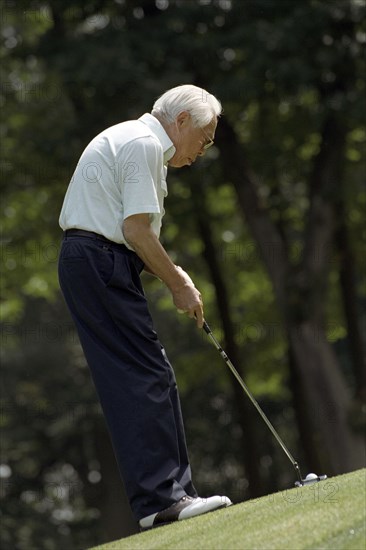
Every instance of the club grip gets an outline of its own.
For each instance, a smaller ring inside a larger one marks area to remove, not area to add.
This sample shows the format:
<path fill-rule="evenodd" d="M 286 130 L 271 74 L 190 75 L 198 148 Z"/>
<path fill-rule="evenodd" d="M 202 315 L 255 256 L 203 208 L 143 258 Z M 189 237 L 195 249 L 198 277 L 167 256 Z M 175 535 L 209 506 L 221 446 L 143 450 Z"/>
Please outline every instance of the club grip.
<path fill-rule="evenodd" d="M 203 330 L 208 334 L 210 334 L 212 332 L 209 326 L 205 320 L 203 322 Z"/>

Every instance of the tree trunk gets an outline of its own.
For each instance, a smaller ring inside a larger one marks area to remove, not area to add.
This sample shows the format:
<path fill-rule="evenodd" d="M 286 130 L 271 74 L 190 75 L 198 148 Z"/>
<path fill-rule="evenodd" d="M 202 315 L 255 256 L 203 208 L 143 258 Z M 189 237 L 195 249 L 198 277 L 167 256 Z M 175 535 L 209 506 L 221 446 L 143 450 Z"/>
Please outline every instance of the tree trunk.
<path fill-rule="evenodd" d="M 102 480 L 102 491 L 101 500 L 99 505 L 101 514 L 101 526 L 107 537 L 107 542 L 129 536 L 138 532 L 137 522 L 133 516 L 125 491 L 124 486 L 119 474 L 116 460 L 108 433 L 104 423 L 100 422 L 96 428 L 96 442 L 97 458 L 100 464 Z"/>
<path fill-rule="evenodd" d="M 216 251 L 212 237 L 212 231 L 209 224 L 210 217 L 208 212 L 204 194 L 204 190 L 202 186 L 198 189 L 199 182 L 197 180 L 192 186 L 192 176 L 190 180 L 191 190 L 196 189 L 194 202 L 195 214 L 201 238 L 204 245 L 203 254 L 209 270 L 215 288 L 217 305 L 223 329 L 225 342 L 225 350 L 242 376 L 243 369 L 239 367 L 242 363 L 238 347 L 235 341 L 235 329 L 231 319 L 227 289 L 219 264 Z M 265 494 L 264 488 L 259 470 L 260 458 L 256 434 L 256 426 L 258 422 L 246 397 L 231 372 L 228 372 L 232 388 L 238 420 L 243 431 L 243 452 L 245 472 L 248 478 L 248 492 L 251 499 Z"/>
<path fill-rule="evenodd" d="M 351 398 L 350 392 L 346 386 L 337 364 L 337 359 L 331 346 L 327 341 L 324 332 L 316 325 L 310 322 L 306 322 L 297 325 L 293 324 L 288 329 L 289 338 L 296 368 L 297 382 L 300 386 L 306 411 L 312 412 L 307 417 L 306 436 L 311 447 L 309 456 L 311 467 L 320 473 L 332 475 L 353 470 L 365 466 L 365 451 L 361 437 L 357 437 L 350 429 L 348 415 Z"/>
<path fill-rule="evenodd" d="M 347 327 L 348 344 L 351 357 L 355 383 L 355 396 L 361 402 L 366 400 L 366 361 L 364 345 L 361 334 L 357 301 L 355 265 L 355 261 L 349 238 L 348 231 L 345 220 L 344 206 L 340 203 L 337 208 L 337 213 L 338 225 L 336 233 L 336 243 L 339 255 L 340 269 L 340 283 L 342 300 Z"/>
<path fill-rule="evenodd" d="M 273 284 L 275 295 L 287 329 L 289 350 L 293 360 L 289 365 L 294 371 L 291 379 L 302 385 L 297 397 L 303 400 L 294 403 L 297 410 L 297 418 L 302 420 L 298 427 L 309 425 L 312 430 L 301 433 L 306 455 L 316 460 L 316 467 L 322 470 L 328 468 L 331 473 L 339 473 L 360 467 L 364 459 L 364 448 L 362 438 L 351 431 L 347 417 L 351 402 L 350 394 L 341 375 L 337 359 L 326 339 L 324 328 L 324 307 L 329 264 L 329 252 L 334 236 L 334 201 L 337 196 L 338 170 L 343 157 L 344 138 L 345 132 L 338 124 L 334 116 L 330 115 L 324 124 L 321 149 L 315 160 L 310 183 L 311 199 L 304 238 L 304 251 L 301 265 L 291 269 L 285 245 L 277 228 L 272 222 L 268 211 L 259 199 L 255 177 L 249 170 L 242 147 L 239 143 L 233 129 L 225 118 L 219 125 L 221 149 L 228 176 L 235 186 L 240 206 L 251 231 L 259 246 L 266 267 Z M 305 411 L 308 420 L 305 424 Z"/>

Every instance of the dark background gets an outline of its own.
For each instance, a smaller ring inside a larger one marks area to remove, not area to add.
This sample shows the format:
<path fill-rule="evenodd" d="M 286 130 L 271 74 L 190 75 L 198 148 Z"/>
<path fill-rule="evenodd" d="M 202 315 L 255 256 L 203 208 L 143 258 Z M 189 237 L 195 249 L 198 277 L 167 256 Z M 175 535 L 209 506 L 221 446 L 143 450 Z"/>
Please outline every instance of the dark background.
<path fill-rule="evenodd" d="M 1 501 L 1 549 L 80 549 L 127 535 L 135 530 L 94 390 L 73 326 L 59 291 L 56 272 L 61 235 L 58 219 L 63 197 L 78 158 L 89 141 L 104 128 L 150 111 L 153 101 L 168 88 L 188 82 L 204 87 L 221 99 L 225 111 L 217 131 L 215 146 L 190 169 L 170 170 L 162 240 L 173 260 L 187 270 L 204 296 L 206 319 L 304 471 L 333 475 L 364 467 L 365 389 L 364 341 L 365 327 L 365 80 L 365 3 L 361 0 L 155 0 L 88 0 L 69 3 L 55 0 L 47 2 L 1 2 L 2 45 L 1 126 L 2 226 L 1 243 L 2 287 Z M 157 331 L 175 368 L 180 389 L 195 483 L 201 495 L 226 494 L 237 502 L 293 486 L 296 473 L 204 333 L 197 330 L 192 321 L 176 314 L 169 292 L 156 280 L 143 276 Z"/>

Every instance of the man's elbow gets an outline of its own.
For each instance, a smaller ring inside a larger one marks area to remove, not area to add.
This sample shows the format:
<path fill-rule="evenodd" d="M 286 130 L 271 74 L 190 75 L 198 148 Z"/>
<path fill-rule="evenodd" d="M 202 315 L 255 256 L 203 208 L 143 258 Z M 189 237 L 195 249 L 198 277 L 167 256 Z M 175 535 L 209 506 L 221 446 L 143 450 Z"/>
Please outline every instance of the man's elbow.
<path fill-rule="evenodd" d="M 150 225 L 145 223 L 141 223 L 141 220 L 136 219 L 132 216 L 123 221 L 122 227 L 122 231 L 125 239 L 129 245 L 133 247 L 139 243 L 146 238 L 146 234 L 150 229 Z"/>

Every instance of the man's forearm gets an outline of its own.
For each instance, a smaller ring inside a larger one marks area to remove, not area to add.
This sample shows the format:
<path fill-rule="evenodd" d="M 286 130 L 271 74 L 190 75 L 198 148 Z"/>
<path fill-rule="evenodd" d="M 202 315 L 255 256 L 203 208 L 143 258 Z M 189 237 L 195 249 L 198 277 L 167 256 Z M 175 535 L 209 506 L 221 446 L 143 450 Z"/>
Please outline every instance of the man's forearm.
<path fill-rule="evenodd" d="M 192 318 L 196 318 L 197 326 L 202 329 L 203 323 L 203 307 L 201 295 L 195 286 L 188 274 L 182 269 L 174 264 L 168 255 L 155 234 L 151 228 L 148 214 L 137 214 L 126 219 L 123 224 L 123 233 L 126 240 L 133 248 L 144 263 L 148 270 L 163 281 L 172 293 L 173 301 L 177 309 L 185 312 Z"/>
<path fill-rule="evenodd" d="M 158 239 L 149 226 L 135 227 L 131 230 L 124 226 L 124 235 L 129 244 L 133 247 L 136 253 L 144 263 L 148 271 L 162 280 L 168 287 L 172 291 L 181 286 L 185 286 L 185 280 L 179 268 L 171 260 Z"/>

